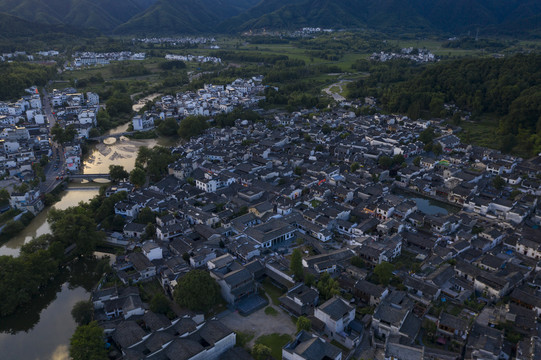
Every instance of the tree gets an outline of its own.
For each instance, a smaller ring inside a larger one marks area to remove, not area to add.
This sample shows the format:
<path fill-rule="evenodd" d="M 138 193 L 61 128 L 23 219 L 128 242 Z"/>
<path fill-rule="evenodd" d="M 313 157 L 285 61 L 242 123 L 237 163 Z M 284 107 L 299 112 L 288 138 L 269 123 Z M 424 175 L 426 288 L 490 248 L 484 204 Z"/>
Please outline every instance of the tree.
<path fill-rule="evenodd" d="M 178 130 L 178 135 L 184 139 L 188 139 L 194 136 L 197 136 L 201 134 L 207 129 L 208 125 L 206 118 L 202 116 L 188 116 L 181 121 Z"/>
<path fill-rule="evenodd" d="M 110 165 L 109 168 L 109 173 L 112 181 L 116 182 L 119 181 L 129 178 L 129 173 L 125 170 L 123 166 L 119 165 Z"/>
<path fill-rule="evenodd" d="M 339 289 L 339 285 L 337 281 L 331 277 L 328 272 L 324 272 L 321 276 L 317 284 L 317 288 L 319 292 L 323 299 L 323 300 L 327 300 L 336 295 L 340 293 Z"/>
<path fill-rule="evenodd" d="M 441 155 L 443 151 L 442 146 L 439 142 L 434 142 L 432 146 L 432 152 L 437 156 Z"/>
<path fill-rule="evenodd" d="M 270 358 L 272 353 L 270 348 L 265 345 L 258 343 L 253 346 L 252 351 L 252 356 L 257 360 L 266 360 Z"/>
<path fill-rule="evenodd" d="M 162 293 L 158 291 L 152 298 L 150 302 L 150 310 L 154 312 L 155 313 L 163 314 L 167 314 L 168 313 L 170 309 L 169 305 L 169 301 L 166 296 Z"/>
<path fill-rule="evenodd" d="M 79 325 L 85 325 L 89 324 L 92 320 L 94 312 L 94 307 L 92 301 L 79 301 L 72 307 L 71 314 L 75 321 Z"/>
<path fill-rule="evenodd" d="M 393 164 L 393 160 L 389 157 L 384 155 L 379 158 L 378 163 L 379 166 L 384 169 L 390 169 Z"/>
<path fill-rule="evenodd" d="M 4 189 L 0 189 L 0 205 L 4 205 L 8 203 L 9 203 L 10 198 L 10 194 L 9 193 L 6 189 L 2 188 Z"/>
<path fill-rule="evenodd" d="M 97 322 L 93 321 L 87 325 L 78 326 L 70 340 L 69 355 L 74 360 L 107 360 L 108 358 L 105 346 L 103 330 L 102 328 L 98 326 Z"/>
<path fill-rule="evenodd" d="M 375 277 L 379 284 L 381 284 L 385 286 L 389 284 L 393 275 L 394 266 L 388 262 L 383 262 L 377 265 L 376 265 L 373 272 Z"/>
<path fill-rule="evenodd" d="M 392 159 L 393 165 L 400 165 L 405 162 L 405 159 L 403 155 L 401 154 L 398 154 L 394 156 L 393 157 Z"/>
<path fill-rule="evenodd" d="M 431 127 L 429 127 L 423 131 L 419 134 L 419 140 L 425 144 L 427 144 L 431 142 L 436 136 L 436 135 L 433 128 Z"/>
<path fill-rule="evenodd" d="M 177 121 L 173 118 L 167 118 L 159 124 L 157 128 L 159 133 L 162 135 L 167 136 L 172 136 L 177 135 L 178 129 L 179 127 Z"/>
<path fill-rule="evenodd" d="M 365 268 L 365 264 L 366 265 L 363 259 L 362 259 L 358 256 L 353 256 L 350 261 L 352 265 L 353 265 L 359 268 Z"/>
<path fill-rule="evenodd" d="M 145 227 L 145 231 L 143 235 L 143 236 L 145 239 L 149 239 L 153 238 L 156 232 L 156 228 L 154 224 L 150 223 Z"/>
<path fill-rule="evenodd" d="M 156 222 L 156 213 L 155 213 L 148 207 L 144 207 L 139 213 L 135 221 L 140 224 L 146 225 L 147 224 L 155 224 Z"/>
<path fill-rule="evenodd" d="M 311 327 L 311 320 L 304 316 L 300 316 L 297 320 L 296 324 L 297 330 L 297 332 L 300 332 L 301 330 L 310 331 Z"/>
<path fill-rule="evenodd" d="M 145 184 L 146 180 L 146 174 L 144 170 L 138 167 L 135 167 L 130 173 L 130 174 L 129 178 L 131 183 L 137 187 L 141 187 Z"/>
<path fill-rule="evenodd" d="M 422 157 L 418 156 L 413 159 L 413 164 L 416 166 L 420 166 L 421 158 Z"/>
<path fill-rule="evenodd" d="M 360 164 L 357 162 L 353 162 L 350 167 L 351 172 L 354 172 L 360 168 Z"/>
<path fill-rule="evenodd" d="M 295 278 L 295 279 L 299 281 L 303 279 L 303 270 L 302 259 L 302 255 L 299 249 L 294 249 L 291 256 L 290 265 L 290 270 L 293 274 Z"/>
<path fill-rule="evenodd" d="M 105 236 L 103 232 L 97 230 L 97 225 L 93 215 L 82 206 L 72 207 L 64 210 L 51 209 L 48 216 L 48 220 L 50 224 L 52 232 L 55 237 L 63 246 L 67 247 L 72 244 L 76 244 L 76 253 L 80 255 L 90 255 L 94 250 L 98 242 L 104 239 Z"/>
<path fill-rule="evenodd" d="M 192 270 L 179 280 L 174 292 L 175 301 L 180 305 L 193 311 L 208 311 L 220 300 L 220 288 L 214 279 L 205 270 Z"/>
<path fill-rule="evenodd" d="M 499 176 L 494 177 L 492 181 L 492 184 L 496 190 L 502 190 L 506 184 L 506 182 L 502 177 L 498 175 Z"/>

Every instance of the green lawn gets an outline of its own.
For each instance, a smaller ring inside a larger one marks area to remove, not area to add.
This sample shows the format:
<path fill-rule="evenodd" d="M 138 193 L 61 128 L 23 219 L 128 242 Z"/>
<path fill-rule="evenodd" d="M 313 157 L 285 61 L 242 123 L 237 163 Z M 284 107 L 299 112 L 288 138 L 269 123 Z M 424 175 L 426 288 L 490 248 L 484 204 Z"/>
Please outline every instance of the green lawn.
<path fill-rule="evenodd" d="M 267 278 L 262 282 L 262 286 L 265 291 L 270 297 L 274 305 L 280 305 L 279 297 L 283 295 L 285 292 L 273 284 L 269 278 Z"/>
<path fill-rule="evenodd" d="M 492 148 L 497 148 L 499 144 L 495 144 L 494 141 L 498 137 L 496 133 L 498 129 L 499 121 L 494 117 L 487 116 L 478 121 L 462 121 L 459 126 L 462 127 L 463 131 L 457 134 L 461 140 L 467 143 L 471 143 L 477 145 Z"/>
<path fill-rule="evenodd" d="M 274 359 L 282 359 L 282 348 L 293 339 L 290 335 L 274 333 L 269 335 L 264 335 L 258 338 L 255 342 L 265 345 L 271 349 L 271 354 Z"/>
<path fill-rule="evenodd" d="M 236 335 L 236 345 L 241 347 L 245 347 L 254 337 L 255 335 L 252 333 L 238 332 L 237 330 Z"/>
<path fill-rule="evenodd" d="M 277 310 L 270 306 L 269 306 L 265 308 L 265 314 L 268 315 L 273 316 L 277 316 L 278 314 Z"/>

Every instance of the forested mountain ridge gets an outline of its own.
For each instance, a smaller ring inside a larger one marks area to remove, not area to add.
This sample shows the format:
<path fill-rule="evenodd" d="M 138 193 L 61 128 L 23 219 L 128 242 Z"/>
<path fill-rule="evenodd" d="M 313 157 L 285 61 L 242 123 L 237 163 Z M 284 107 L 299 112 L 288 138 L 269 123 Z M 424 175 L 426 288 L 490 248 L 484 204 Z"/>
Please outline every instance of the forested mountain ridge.
<path fill-rule="evenodd" d="M 367 28 L 386 31 L 446 33 L 458 35 L 480 31 L 484 35 L 490 34 L 523 35 L 541 35 L 541 3 L 537 0 L 289 0 L 97 0 L 0 0 L 0 12 L 5 12 L 31 22 L 50 24 L 63 24 L 81 28 L 93 28 L 105 33 L 128 34 L 180 34 L 234 32 L 263 29 L 297 29 L 304 26 L 311 26 L 335 28 Z"/>
<path fill-rule="evenodd" d="M 241 31 L 262 28 L 295 28 L 301 26 L 343 27 L 348 28 L 354 27 L 382 29 L 392 29 L 406 31 L 426 31 L 455 33 L 474 32 L 479 29 L 492 32 L 509 31 L 519 33 L 530 33 L 539 30 L 540 24 L 541 2 L 534 0 L 432 0 L 344 0 L 340 1 L 330 0 L 304 0 L 290 1 L 264 0 L 253 8 L 235 18 L 225 22 L 221 26 L 226 29 Z"/>

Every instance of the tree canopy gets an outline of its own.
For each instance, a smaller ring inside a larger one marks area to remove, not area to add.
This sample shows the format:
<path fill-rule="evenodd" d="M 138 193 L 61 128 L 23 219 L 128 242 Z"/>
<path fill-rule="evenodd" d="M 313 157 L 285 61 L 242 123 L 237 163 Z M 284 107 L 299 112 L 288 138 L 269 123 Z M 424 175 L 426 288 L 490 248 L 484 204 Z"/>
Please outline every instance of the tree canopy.
<path fill-rule="evenodd" d="M 175 301 L 180 305 L 194 311 L 208 311 L 218 302 L 221 296 L 219 287 L 215 280 L 205 270 L 192 270 L 179 280 L 174 292 Z"/>
<path fill-rule="evenodd" d="M 70 356 L 73 360 L 107 360 L 108 358 L 105 346 L 104 335 L 103 329 L 94 321 L 86 325 L 78 326 L 70 340 L 69 352 Z"/>
<path fill-rule="evenodd" d="M 79 301 L 72 307 L 71 314 L 75 321 L 79 325 L 85 325 L 89 324 L 92 320 L 94 311 L 94 307 L 92 301 Z"/>

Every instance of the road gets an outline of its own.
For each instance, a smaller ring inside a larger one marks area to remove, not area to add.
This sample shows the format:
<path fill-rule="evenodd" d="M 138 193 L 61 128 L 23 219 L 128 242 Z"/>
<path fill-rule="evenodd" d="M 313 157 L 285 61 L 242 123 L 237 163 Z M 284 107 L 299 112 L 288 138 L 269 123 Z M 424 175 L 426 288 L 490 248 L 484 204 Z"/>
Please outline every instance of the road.
<path fill-rule="evenodd" d="M 40 183 L 40 192 L 43 194 L 50 192 L 63 180 L 59 179 L 65 174 L 65 164 L 63 150 L 62 146 L 53 141 L 51 132 L 52 128 L 56 123 L 56 119 L 51 106 L 49 95 L 44 87 L 42 90 L 43 96 L 42 100 L 43 104 L 43 111 L 47 119 L 49 136 L 51 145 L 52 155 L 49 159 L 49 163 L 45 167 L 44 171 L 45 173 L 46 181 Z"/>

